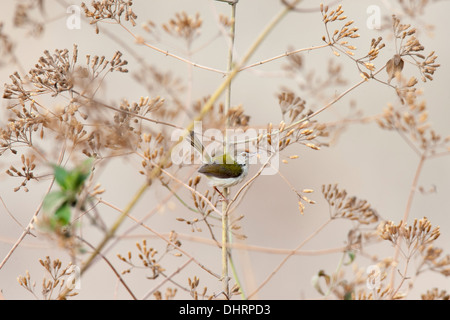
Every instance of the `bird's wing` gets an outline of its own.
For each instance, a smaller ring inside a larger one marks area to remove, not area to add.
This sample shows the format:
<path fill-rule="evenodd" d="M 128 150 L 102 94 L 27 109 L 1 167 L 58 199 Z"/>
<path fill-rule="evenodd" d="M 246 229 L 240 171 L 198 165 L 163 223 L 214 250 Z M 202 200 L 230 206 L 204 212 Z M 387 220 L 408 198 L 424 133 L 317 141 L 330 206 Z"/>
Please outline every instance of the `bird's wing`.
<path fill-rule="evenodd" d="M 225 179 L 226 178 L 232 178 L 239 177 L 242 173 L 242 167 L 238 164 L 218 164 L 214 163 L 210 164 L 205 164 L 197 171 L 207 176 L 211 176 L 213 177 Z"/>

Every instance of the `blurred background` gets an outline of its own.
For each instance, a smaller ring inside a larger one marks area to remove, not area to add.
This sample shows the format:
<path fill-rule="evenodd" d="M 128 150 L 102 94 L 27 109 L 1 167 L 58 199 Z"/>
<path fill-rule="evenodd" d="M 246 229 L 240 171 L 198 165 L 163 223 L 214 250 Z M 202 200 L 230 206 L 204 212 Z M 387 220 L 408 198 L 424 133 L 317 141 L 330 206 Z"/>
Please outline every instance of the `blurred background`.
<path fill-rule="evenodd" d="M 318 203 L 307 206 L 303 215 L 298 211 L 297 197 L 279 175 L 261 176 L 250 189 L 234 214 L 244 214 L 240 232 L 248 239 L 235 241 L 244 244 L 277 249 L 294 249 L 329 218 L 328 204 L 321 195 L 321 185 L 337 183 L 351 195 L 367 200 L 383 218 L 397 222 L 403 217 L 419 158 L 397 133 L 382 130 L 374 123 L 362 124 L 356 123 L 347 126 L 330 147 L 315 151 L 300 145 L 294 145 L 281 155 L 282 160 L 295 153 L 299 158 L 280 165 L 280 171 L 296 189 L 315 189 L 309 197 Z M 212 93 L 224 79 L 220 74 L 197 68 L 135 43 L 131 35 L 117 24 L 100 24 L 100 34 L 82 17 L 79 29 L 69 29 L 66 22 L 74 12 L 66 11 L 70 5 L 81 6 L 81 1 L 42 0 L 43 8 L 30 11 L 30 17 L 43 24 L 43 31 L 36 36 L 37 26 L 14 27 L 16 5 L 27 1 L 4 1 L 0 15 L 4 33 L 8 34 L 15 45 L 15 51 L 22 70 L 14 63 L 3 64 L 0 69 L 0 78 L 3 83 L 10 83 L 9 75 L 17 71 L 26 72 L 35 65 L 45 50 L 72 49 L 74 44 L 78 44 L 80 65 L 87 54 L 110 57 L 119 49 L 128 63 L 129 74 L 113 73 L 107 77 L 96 97 L 114 105 L 123 99 L 138 101 L 140 97 L 149 95 L 144 85 L 132 78 L 139 70 L 138 56 L 149 64 L 182 80 L 185 87 L 192 76 L 192 87 L 184 99 L 192 103 Z M 448 22 L 445 15 L 450 9 L 450 1 L 348 1 L 341 1 L 345 13 L 359 29 L 360 38 L 354 40 L 357 57 L 369 51 L 371 39 L 382 36 L 386 46 L 374 64 L 380 68 L 396 53 L 391 29 L 384 29 L 393 13 L 418 29 L 417 36 L 425 48 L 425 55 L 436 50 L 440 67 L 434 76 L 434 81 L 421 82 L 416 86 L 422 89 L 429 111 L 429 120 L 435 131 L 446 137 L 450 134 L 450 89 Z M 218 15 L 230 15 L 229 4 L 209 0 L 135 0 L 132 9 L 138 15 L 136 28 L 126 24 L 136 35 L 149 36 L 140 26 L 150 20 L 157 25 L 168 22 L 178 11 L 193 16 L 198 12 L 203 21 L 200 35 L 192 47 L 197 48 L 190 58 L 194 63 L 226 71 L 227 41 L 220 33 Z M 232 85 L 232 106 L 242 104 L 252 126 L 264 127 L 270 122 L 277 124 L 282 119 L 277 96 L 283 87 L 291 89 L 308 102 L 310 92 L 304 92 L 293 79 L 285 76 L 286 59 L 279 59 L 240 73 Z M 20 164 L 20 158 L 6 153 L 0 157 L 0 195 L 3 201 L 0 207 L 0 261 L 4 258 L 22 233 L 21 227 L 8 215 L 7 210 L 23 225 L 27 225 L 48 187 L 48 180 L 30 183 L 28 193 L 12 191 L 20 183 L 4 173 L 12 163 Z M 419 185 L 431 193 L 416 192 L 409 219 L 428 217 L 432 224 L 441 228 L 441 236 L 436 243 L 447 254 L 450 249 L 450 162 L 448 156 L 427 161 L 420 176 Z M 311 278 L 321 270 L 331 274 L 338 266 L 342 253 L 293 256 L 253 298 L 270 299 L 319 299 L 323 298 L 311 284 Z M 300 8 L 315 9 L 289 13 L 270 34 L 251 59 L 250 64 L 276 56 L 290 50 L 320 45 L 325 31 L 317 1 L 304 0 Z M 33 299 L 32 295 L 21 287 L 16 279 L 28 269 L 37 286 L 37 293 L 45 272 L 37 260 L 49 256 L 69 263 L 70 256 L 36 231 L 37 237 L 27 236 L 0 271 L 0 289 L 6 299 Z M 177 217 L 193 217 L 175 198 L 159 207 L 147 224 L 163 235 L 175 229 L 179 234 L 184 249 L 206 266 L 221 273 L 220 249 L 195 239 L 202 238 L 210 239 L 207 230 L 193 233 L 188 225 L 176 221 Z M 375 81 L 369 81 L 353 91 L 315 119 L 322 121 L 339 121 L 356 109 L 366 116 L 377 115 L 389 104 L 400 104 L 394 89 Z M 296 80 L 306 82 L 309 71 L 324 82 L 329 75 L 329 60 L 342 67 L 342 77 L 347 81 L 345 85 L 323 87 L 324 101 L 314 100 L 307 105 L 317 109 L 362 79 L 354 62 L 345 56 L 337 57 L 326 48 L 302 53 L 305 75 Z M 243 55 L 260 32 L 283 6 L 279 0 L 240 0 L 237 7 L 235 51 L 237 60 Z M 121 209 L 125 207 L 144 180 L 138 173 L 140 159 L 112 160 L 96 179 L 107 191 L 101 196 Z M 234 250 L 235 264 L 245 292 L 253 292 L 274 270 L 288 254 L 248 250 Z M 78 299 L 128 299 L 129 295 L 118 282 L 112 270 L 99 260 L 82 278 Z M 351 222 L 338 220 L 329 224 L 301 249 L 314 251 L 345 246 Z M 129 267 L 115 256 L 136 251 L 135 243 L 146 237 L 148 244 L 163 252 L 165 243 L 153 237 L 144 228 L 137 228 L 107 251 L 107 256 L 119 272 Z M 208 286 L 208 294 L 221 292 L 221 283 L 191 262 L 174 280 L 187 286 L 187 277 L 200 277 L 200 288 Z M 408 298 L 415 299 L 433 287 L 450 288 L 450 280 L 438 274 L 428 272 L 417 278 Z M 147 280 L 148 272 L 137 270 L 122 276 L 138 297 L 142 297 L 164 279 Z M 169 192 L 165 188 L 152 187 L 132 212 L 137 218 L 150 213 Z M 186 58 L 182 44 L 161 32 L 161 41 L 154 43 L 156 47 Z M 393 255 L 393 249 L 387 242 L 370 252 L 382 258 Z M 117 212 L 105 206 L 98 210 L 106 222 L 113 222 L 118 216 Z M 181 259 L 168 257 L 163 264 L 169 274 L 182 264 Z M 374 6 L 381 14 L 381 29 L 369 28 Z M 94 245 L 102 239 L 97 230 L 86 228 L 86 235 Z M 9 101 L 2 100 L 1 125 L 7 123 Z M 404 72 L 420 78 L 417 68 L 407 63 Z M 361 269 L 365 271 L 372 261 L 362 258 L 356 261 Z M 402 5 L 415 7 L 415 16 L 406 14 Z M 351 280 L 354 270 L 350 267 L 343 267 L 345 274 Z M 128 220 L 119 230 L 118 234 L 135 224 Z M 189 293 L 179 290 L 175 298 L 189 298 Z M 179 191 L 185 201 L 191 201 L 189 192 Z M 190 119 L 184 118 L 177 125 L 187 125 Z M 113 34 L 116 39 L 105 35 L 103 30 Z M 388 75 L 382 71 L 380 78 L 386 80 Z M 252 167 L 250 175 L 259 169 Z"/>

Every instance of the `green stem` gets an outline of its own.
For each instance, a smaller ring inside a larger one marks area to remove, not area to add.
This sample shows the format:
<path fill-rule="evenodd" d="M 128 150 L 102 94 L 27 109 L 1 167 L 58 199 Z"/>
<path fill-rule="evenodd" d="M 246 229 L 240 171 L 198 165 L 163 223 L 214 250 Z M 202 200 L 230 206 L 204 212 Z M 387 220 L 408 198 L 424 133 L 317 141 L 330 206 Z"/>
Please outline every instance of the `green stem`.
<path fill-rule="evenodd" d="M 224 187 L 223 192 L 225 199 L 222 204 L 222 288 L 227 299 L 230 299 L 229 280 L 228 272 L 229 257 L 231 261 L 231 253 L 228 247 L 229 239 L 229 224 L 228 203 L 227 199 L 229 195 L 229 189 Z M 231 3 L 231 19 L 232 23 L 230 29 L 230 43 L 228 53 L 227 68 L 227 72 L 231 71 L 233 67 L 233 56 L 235 36 L 235 29 L 236 3 Z M 226 87 L 224 109 L 224 113 L 226 116 L 225 128 L 229 128 L 230 120 L 228 116 L 227 117 L 231 104 L 231 80 Z M 224 154 L 228 153 L 227 146 L 227 135 L 225 130 L 223 146 Z"/>
<path fill-rule="evenodd" d="M 162 181 L 162 185 L 170 191 L 172 195 L 174 195 L 181 204 L 189 210 L 196 213 L 201 213 L 200 211 L 188 205 L 176 192 L 176 191 L 171 189 L 169 185 L 163 182 Z"/>
<path fill-rule="evenodd" d="M 226 299 L 230 299 L 229 285 L 228 266 L 228 215 L 227 210 L 228 204 L 226 200 L 224 200 L 222 206 L 222 264 L 222 274 L 221 278 L 222 284 L 222 289 Z M 228 188 L 224 188 L 224 197 L 228 197 Z"/>
<path fill-rule="evenodd" d="M 230 250 L 229 261 L 231 268 L 232 274 L 233 272 L 233 277 L 237 285 L 238 285 L 241 297 L 242 300 L 246 300 L 246 297 L 244 292 L 240 281 L 238 276 L 237 271 L 235 266 L 234 261 L 231 255 L 231 251 Z"/>

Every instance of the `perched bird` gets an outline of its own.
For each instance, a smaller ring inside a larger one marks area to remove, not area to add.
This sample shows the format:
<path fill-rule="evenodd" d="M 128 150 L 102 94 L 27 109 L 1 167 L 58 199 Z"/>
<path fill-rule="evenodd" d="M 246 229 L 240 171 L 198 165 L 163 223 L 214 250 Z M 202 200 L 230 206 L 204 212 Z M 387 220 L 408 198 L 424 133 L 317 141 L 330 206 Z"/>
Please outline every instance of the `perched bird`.
<path fill-rule="evenodd" d="M 221 192 L 216 188 L 218 187 L 227 188 L 235 185 L 243 181 L 246 176 L 247 176 L 249 167 L 249 159 L 252 154 L 245 151 L 240 153 L 234 158 L 227 153 L 212 158 L 205 150 L 204 146 L 198 139 L 192 130 L 190 133 L 190 144 L 202 154 L 203 165 L 197 170 L 209 179 L 209 185 L 213 187 L 217 192 L 223 196 Z"/>

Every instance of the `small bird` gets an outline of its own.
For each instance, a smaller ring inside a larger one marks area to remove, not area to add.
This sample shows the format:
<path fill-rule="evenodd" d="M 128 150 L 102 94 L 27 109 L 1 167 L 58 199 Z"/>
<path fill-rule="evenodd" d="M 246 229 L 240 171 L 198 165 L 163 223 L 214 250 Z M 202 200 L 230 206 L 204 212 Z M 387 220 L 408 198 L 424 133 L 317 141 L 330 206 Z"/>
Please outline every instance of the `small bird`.
<path fill-rule="evenodd" d="M 209 185 L 213 187 L 217 192 L 223 196 L 221 192 L 216 188 L 218 187 L 227 188 L 238 184 L 244 180 L 248 173 L 249 165 L 249 159 L 252 154 L 245 151 L 240 153 L 234 158 L 227 154 L 223 154 L 212 158 L 205 150 L 204 146 L 198 139 L 192 130 L 190 133 L 190 141 L 192 146 L 200 152 L 203 158 L 203 164 L 198 171 L 206 176 L 209 180 Z"/>

